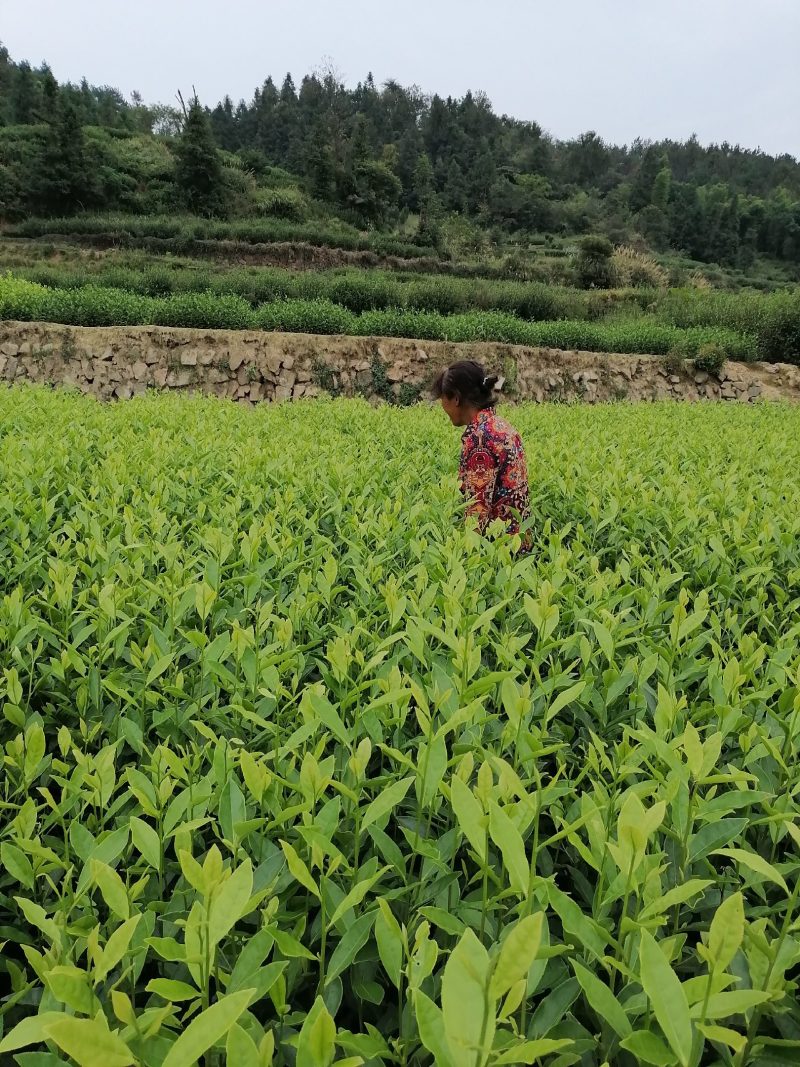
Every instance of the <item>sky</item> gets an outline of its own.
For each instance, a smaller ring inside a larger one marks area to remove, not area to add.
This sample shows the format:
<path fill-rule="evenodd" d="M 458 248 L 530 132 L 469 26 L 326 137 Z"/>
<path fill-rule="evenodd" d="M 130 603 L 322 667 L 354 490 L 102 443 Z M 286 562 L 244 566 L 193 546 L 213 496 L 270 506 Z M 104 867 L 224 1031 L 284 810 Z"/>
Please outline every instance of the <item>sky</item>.
<path fill-rule="evenodd" d="M 685 139 L 695 132 L 702 143 L 727 141 L 774 154 L 800 155 L 800 0 L 393 0 L 59 0 L 0 0 L 0 39 L 16 60 L 48 61 L 58 79 L 113 85 L 127 95 L 137 89 L 148 102 L 174 102 L 179 88 L 186 96 L 195 86 L 202 102 L 212 106 L 227 93 L 235 100 L 247 98 L 269 73 L 278 83 L 289 70 L 298 84 L 303 75 L 330 64 L 352 86 L 372 71 L 377 83 L 392 79 L 428 92 L 459 96 L 469 89 L 486 91 L 496 111 L 536 122 L 557 138 L 566 139 L 593 128 L 609 143 L 627 144 L 637 137 Z"/>

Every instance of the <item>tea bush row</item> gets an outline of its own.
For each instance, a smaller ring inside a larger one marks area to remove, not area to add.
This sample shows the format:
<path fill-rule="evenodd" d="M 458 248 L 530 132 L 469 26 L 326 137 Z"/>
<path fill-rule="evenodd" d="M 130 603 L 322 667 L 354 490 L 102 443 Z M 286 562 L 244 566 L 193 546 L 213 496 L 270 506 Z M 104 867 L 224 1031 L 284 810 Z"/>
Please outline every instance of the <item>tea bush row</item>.
<path fill-rule="evenodd" d="M 315 221 L 298 222 L 286 219 L 272 218 L 220 221 L 188 216 L 77 215 L 61 218 L 27 219 L 9 228 L 7 232 L 13 236 L 34 238 L 55 235 L 79 238 L 96 236 L 111 242 L 117 240 L 122 243 L 128 238 L 138 239 L 181 240 L 188 242 L 221 240 L 255 244 L 291 241 L 302 241 L 314 245 L 351 250 L 371 250 L 382 254 L 414 257 L 430 254 L 430 247 L 412 243 L 385 234 L 365 233 L 343 222 Z"/>
<path fill-rule="evenodd" d="M 680 329 L 642 318 L 595 323 L 580 321 L 529 322 L 505 313 L 491 311 L 449 315 L 423 311 L 388 308 L 356 314 L 328 300 L 281 300 L 253 307 L 240 296 L 190 291 L 161 298 L 144 296 L 124 290 L 92 286 L 75 289 L 52 289 L 6 275 L 0 282 L 0 318 L 33 321 L 46 321 L 85 326 L 149 324 L 182 327 L 275 330 L 304 333 L 402 337 L 460 342 L 488 341 L 589 351 L 664 354 L 676 348 L 691 356 L 705 343 L 720 344 L 730 359 L 755 359 L 756 339 L 718 327 L 696 327 Z"/>
<path fill-rule="evenodd" d="M 502 311 L 527 320 L 544 321 L 561 319 L 597 321 L 615 316 L 636 317 L 677 328 L 714 327 L 756 337 L 760 359 L 800 363 L 800 293 L 780 292 L 770 294 L 705 292 L 690 289 L 661 291 L 642 289 L 590 292 L 543 284 L 474 278 L 470 279 L 372 270 L 292 271 L 275 268 L 216 270 L 158 265 L 139 270 L 101 263 L 86 267 L 47 265 L 18 270 L 18 275 L 54 288 L 78 288 L 95 283 L 152 296 L 205 291 L 240 296 L 254 306 L 280 299 L 329 300 L 355 312 L 396 308 L 453 314 L 475 311 Z"/>

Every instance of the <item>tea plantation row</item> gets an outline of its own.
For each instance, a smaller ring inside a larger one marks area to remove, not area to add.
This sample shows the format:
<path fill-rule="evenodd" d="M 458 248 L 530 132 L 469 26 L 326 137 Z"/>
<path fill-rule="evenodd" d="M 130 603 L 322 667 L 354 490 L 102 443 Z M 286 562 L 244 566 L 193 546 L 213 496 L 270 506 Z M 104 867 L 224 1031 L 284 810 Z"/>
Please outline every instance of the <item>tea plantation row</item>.
<path fill-rule="evenodd" d="M 0 319 L 53 322 L 83 326 L 120 325 L 160 325 L 180 327 L 271 330 L 321 334 L 408 337 L 426 340 L 466 341 L 494 341 L 524 345 L 606 352 L 665 354 L 674 350 L 691 357 L 705 344 L 719 345 L 730 359 L 751 360 L 759 355 L 756 336 L 719 326 L 693 326 L 681 328 L 643 317 L 595 322 L 569 320 L 530 322 L 498 310 L 449 315 L 410 309 L 386 309 L 355 313 L 328 300 L 279 300 L 254 308 L 240 296 L 202 292 L 188 292 L 162 297 L 150 297 L 125 290 L 88 285 L 81 288 L 53 289 L 9 275 L 0 278 Z"/>

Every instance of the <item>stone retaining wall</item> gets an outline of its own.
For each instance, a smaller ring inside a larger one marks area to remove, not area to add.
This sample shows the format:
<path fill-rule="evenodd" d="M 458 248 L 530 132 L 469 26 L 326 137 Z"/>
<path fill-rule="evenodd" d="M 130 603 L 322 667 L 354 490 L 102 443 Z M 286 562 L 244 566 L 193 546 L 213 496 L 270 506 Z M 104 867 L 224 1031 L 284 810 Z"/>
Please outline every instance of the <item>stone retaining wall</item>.
<path fill-rule="evenodd" d="M 782 364 L 727 364 L 718 375 L 695 371 L 690 363 L 675 368 L 656 356 L 608 355 L 487 343 L 459 344 L 396 339 L 199 330 L 156 327 L 68 327 L 51 324 L 2 322 L 0 326 L 0 379 L 33 381 L 76 388 L 104 399 L 127 399 L 153 389 L 194 390 L 248 403 L 306 398 L 326 393 L 410 402 L 422 396 L 440 368 L 457 359 L 475 358 L 505 378 L 504 393 L 510 399 L 542 401 L 683 400 L 753 401 L 759 398 L 800 400 L 800 368 Z"/>

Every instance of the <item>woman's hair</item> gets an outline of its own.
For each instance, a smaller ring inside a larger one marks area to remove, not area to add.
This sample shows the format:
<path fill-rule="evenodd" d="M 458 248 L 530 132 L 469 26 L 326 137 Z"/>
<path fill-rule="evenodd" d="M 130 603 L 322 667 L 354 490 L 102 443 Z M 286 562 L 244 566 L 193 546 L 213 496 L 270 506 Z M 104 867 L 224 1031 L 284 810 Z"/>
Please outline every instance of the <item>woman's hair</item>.
<path fill-rule="evenodd" d="M 441 372 L 434 383 L 432 389 L 433 397 L 438 399 L 444 396 L 448 398 L 457 398 L 460 402 L 473 405 L 479 409 L 493 407 L 497 400 L 495 388 L 500 378 L 496 375 L 488 374 L 484 367 L 475 360 L 462 360 L 453 364 Z"/>

